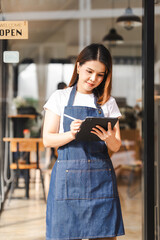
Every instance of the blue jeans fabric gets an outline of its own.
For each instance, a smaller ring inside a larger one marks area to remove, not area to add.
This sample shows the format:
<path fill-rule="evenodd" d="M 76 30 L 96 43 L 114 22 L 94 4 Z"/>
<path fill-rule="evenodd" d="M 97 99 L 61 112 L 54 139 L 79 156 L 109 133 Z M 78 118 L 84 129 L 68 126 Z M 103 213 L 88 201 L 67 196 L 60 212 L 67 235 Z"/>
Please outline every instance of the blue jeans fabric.
<path fill-rule="evenodd" d="M 46 231 L 46 239 L 49 240 L 71 239 L 94 238 L 103 238 L 119 236 L 124 234 L 124 229 L 119 198 L 118 195 L 115 173 L 108 152 L 106 145 L 103 141 L 89 142 L 80 142 L 72 141 L 58 149 L 58 158 L 53 168 L 51 176 L 49 192 L 47 202 Z M 102 109 L 97 104 L 95 98 L 96 109 L 94 108 L 79 106 L 73 106 L 74 97 L 76 92 L 76 86 L 74 86 L 71 92 L 68 104 L 65 108 L 64 113 L 73 117 L 80 119 L 84 119 L 88 116 L 100 117 L 104 116 Z M 69 131 L 71 122 L 69 118 L 64 117 L 64 131 Z"/>

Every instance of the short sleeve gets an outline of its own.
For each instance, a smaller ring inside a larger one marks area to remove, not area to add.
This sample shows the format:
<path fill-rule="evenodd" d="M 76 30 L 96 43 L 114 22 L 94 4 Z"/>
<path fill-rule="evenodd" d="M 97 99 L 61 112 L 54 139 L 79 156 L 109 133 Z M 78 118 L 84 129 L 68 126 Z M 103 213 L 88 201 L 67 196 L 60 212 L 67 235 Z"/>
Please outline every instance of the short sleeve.
<path fill-rule="evenodd" d="M 108 104 L 108 109 L 109 115 L 108 113 L 109 117 L 121 117 L 122 116 L 119 109 L 117 104 L 114 98 L 112 97 L 111 97 Z"/>
<path fill-rule="evenodd" d="M 61 114 L 61 110 L 60 97 L 60 93 L 57 89 L 50 97 L 43 107 L 45 111 L 47 109 L 60 116 Z"/>

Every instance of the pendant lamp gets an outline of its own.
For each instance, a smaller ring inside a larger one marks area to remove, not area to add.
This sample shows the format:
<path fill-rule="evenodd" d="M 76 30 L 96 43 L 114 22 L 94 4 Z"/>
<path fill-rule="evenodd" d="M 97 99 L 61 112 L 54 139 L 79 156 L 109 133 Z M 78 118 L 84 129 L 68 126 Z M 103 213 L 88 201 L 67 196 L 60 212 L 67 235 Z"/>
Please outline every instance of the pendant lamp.
<path fill-rule="evenodd" d="M 125 12 L 122 16 L 118 17 L 117 21 L 116 21 L 118 25 L 122 26 L 123 27 L 128 30 L 130 30 L 134 28 L 135 27 L 141 26 L 142 22 L 141 24 L 141 20 L 139 16 L 135 15 L 134 14 L 132 8 L 130 6 L 130 1 L 128 0 L 128 8 L 126 8 Z"/>
<path fill-rule="evenodd" d="M 107 35 L 106 34 L 102 40 L 103 42 L 107 42 L 114 45 L 115 44 L 117 44 L 115 43 L 119 44 L 123 43 L 124 40 L 123 40 L 122 36 L 118 34 L 115 28 L 111 28 L 109 31 L 109 33 Z"/>
<path fill-rule="evenodd" d="M 108 34 L 103 37 L 102 41 L 111 45 L 114 45 L 123 43 L 123 41 L 124 41 L 122 36 L 118 34 L 116 30 L 113 26 L 113 17 L 112 19 L 112 27 L 109 31 Z M 114 4 L 114 0 L 112 0 L 112 11 L 113 13 Z"/>

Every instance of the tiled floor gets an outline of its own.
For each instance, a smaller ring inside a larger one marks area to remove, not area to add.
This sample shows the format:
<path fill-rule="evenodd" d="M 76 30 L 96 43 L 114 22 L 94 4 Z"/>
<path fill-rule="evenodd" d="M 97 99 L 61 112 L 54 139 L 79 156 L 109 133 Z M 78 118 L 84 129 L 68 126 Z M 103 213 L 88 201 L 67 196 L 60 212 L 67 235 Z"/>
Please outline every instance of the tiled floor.
<path fill-rule="evenodd" d="M 8 206 L 8 199 L 6 202 L 4 208 L 4 210 L 1 215 L 0 224 L 0 239 L 3 240 L 44 240 L 45 238 L 45 217 L 46 205 L 43 199 L 38 199 L 42 197 L 43 197 L 42 190 L 38 191 L 35 190 L 35 184 L 31 183 L 33 184 L 30 184 L 30 199 L 19 199 L 23 196 L 25 196 L 25 190 L 23 189 L 15 189 L 13 196 Z M 22 184 L 20 181 L 20 185 L 22 186 Z"/>
<path fill-rule="evenodd" d="M 125 236 L 122 236 L 117 239 L 119 240 L 142 240 L 142 195 L 140 191 L 140 189 L 133 197 L 129 197 L 128 194 L 128 186 L 121 186 L 123 185 L 119 186 L 119 191 L 121 203 L 123 217 L 125 229 Z M 136 186 L 137 188 L 139 187 L 137 186 Z"/>
<path fill-rule="evenodd" d="M 30 185 L 31 190 L 30 199 L 16 199 L 19 197 L 25 195 L 24 189 L 15 189 L 13 198 L 8 206 L 7 200 L 3 212 L 1 215 L 0 224 L 0 239 L 3 240 L 45 240 L 45 216 L 46 206 L 43 199 L 38 199 L 43 197 L 42 190 L 36 191 L 34 183 Z M 142 221 L 141 217 L 142 215 L 141 202 L 141 194 L 140 190 L 137 186 L 133 185 L 129 188 L 124 184 L 118 184 L 121 203 L 124 220 L 126 235 L 118 238 L 118 240 L 142 240 Z M 130 197 L 129 198 L 128 191 L 132 191 L 136 186 L 137 193 Z"/>

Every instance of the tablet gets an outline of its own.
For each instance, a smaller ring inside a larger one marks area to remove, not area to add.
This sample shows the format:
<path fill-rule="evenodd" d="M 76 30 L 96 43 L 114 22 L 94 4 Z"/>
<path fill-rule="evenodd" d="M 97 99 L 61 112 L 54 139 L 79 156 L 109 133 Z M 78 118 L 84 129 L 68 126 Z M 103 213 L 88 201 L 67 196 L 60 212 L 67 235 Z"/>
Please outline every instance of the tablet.
<path fill-rule="evenodd" d="M 92 133 L 91 132 L 92 128 L 97 126 L 98 125 L 102 127 L 107 130 L 108 130 L 108 122 L 111 122 L 112 130 L 118 119 L 119 118 L 110 118 L 104 117 L 100 118 L 96 117 L 87 117 L 82 123 L 80 127 L 80 131 L 76 134 L 76 141 L 99 141 L 100 139 L 99 137 Z"/>

